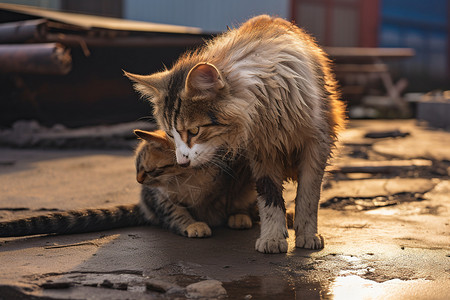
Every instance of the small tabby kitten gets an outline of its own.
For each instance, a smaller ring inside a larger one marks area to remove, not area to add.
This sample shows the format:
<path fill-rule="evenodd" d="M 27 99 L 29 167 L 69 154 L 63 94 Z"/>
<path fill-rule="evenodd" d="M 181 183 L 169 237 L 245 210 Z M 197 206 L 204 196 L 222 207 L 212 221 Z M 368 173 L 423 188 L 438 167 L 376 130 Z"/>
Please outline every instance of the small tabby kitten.
<path fill-rule="evenodd" d="M 338 130 L 344 123 L 344 105 L 338 99 L 337 84 L 332 74 L 328 58 L 309 35 L 293 24 L 281 19 L 263 15 L 251 19 L 238 28 L 229 31 L 208 42 L 205 46 L 180 58 L 171 69 L 147 76 L 125 73 L 135 84 L 136 90 L 153 103 L 154 116 L 158 124 L 175 142 L 178 165 L 197 167 L 210 163 L 221 149 L 234 153 L 240 153 L 248 158 L 258 194 L 258 204 L 261 221 L 261 234 L 255 245 L 256 250 L 265 253 L 278 253 L 287 251 L 286 209 L 282 194 L 284 180 L 292 179 L 298 181 L 294 226 L 296 237 L 296 246 L 311 249 L 318 249 L 324 246 L 323 238 L 318 234 L 317 223 L 318 207 L 324 170 L 336 140 Z"/>
<path fill-rule="evenodd" d="M 228 167 L 210 166 L 199 169 L 187 169 L 176 165 L 173 144 L 162 131 L 150 132 L 135 130 L 136 135 L 143 139 L 136 150 L 136 159 L 137 181 L 142 184 L 141 201 L 136 205 L 128 205 L 102 209 L 88 209 L 54 213 L 5 222 L 0 222 L 0 237 L 23 236 L 41 234 L 65 234 L 91 232 L 134 226 L 147 225 L 159 225 L 170 229 L 178 234 L 190 237 L 206 237 L 211 235 L 211 230 L 209 226 L 218 226 L 228 222 L 229 227 L 239 229 L 252 227 L 252 220 L 257 219 L 256 194 L 254 183 L 250 180 L 249 171 L 242 160 L 233 161 L 233 168 Z M 239 176 L 239 182 L 235 179 Z"/>
<path fill-rule="evenodd" d="M 136 157 L 137 181 L 143 184 L 140 206 L 147 219 L 160 224 L 182 235 L 193 237 L 211 236 L 210 226 L 219 226 L 227 223 L 230 228 L 242 229 L 252 227 L 252 220 L 257 219 L 256 196 L 256 191 L 247 162 L 241 157 L 226 163 L 222 161 L 196 168 L 183 168 L 176 163 L 175 148 L 172 141 L 168 139 L 164 131 L 149 132 L 138 130 L 134 132 L 143 140 L 138 147 Z"/>

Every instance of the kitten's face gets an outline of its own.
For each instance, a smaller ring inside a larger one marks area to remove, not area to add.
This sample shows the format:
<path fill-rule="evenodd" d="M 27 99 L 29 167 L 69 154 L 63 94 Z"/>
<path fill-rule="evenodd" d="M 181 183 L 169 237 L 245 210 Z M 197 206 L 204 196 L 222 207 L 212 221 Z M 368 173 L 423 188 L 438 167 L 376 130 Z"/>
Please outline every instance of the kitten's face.
<path fill-rule="evenodd" d="M 229 107 L 224 108 L 227 104 L 227 98 L 230 97 L 228 89 L 219 71 L 212 64 L 200 63 L 192 67 L 175 66 L 171 71 L 167 71 L 148 76 L 125 74 L 135 82 L 135 88 L 150 99 L 154 104 L 154 115 L 159 125 L 174 141 L 176 150 L 176 160 L 179 165 L 196 167 L 220 158 L 216 156 L 220 148 L 230 148 L 239 131 L 239 122 L 234 121 L 234 114 L 229 112 L 239 108 Z"/>
<path fill-rule="evenodd" d="M 166 184 L 168 175 L 171 178 L 178 168 L 176 162 L 173 143 L 167 138 L 164 132 L 160 130 L 152 132 L 137 130 L 134 133 L 143 140 L 139 145 L 136 151 L 136 178 L 139 183 L 154 187 L 163 186 Z"/>

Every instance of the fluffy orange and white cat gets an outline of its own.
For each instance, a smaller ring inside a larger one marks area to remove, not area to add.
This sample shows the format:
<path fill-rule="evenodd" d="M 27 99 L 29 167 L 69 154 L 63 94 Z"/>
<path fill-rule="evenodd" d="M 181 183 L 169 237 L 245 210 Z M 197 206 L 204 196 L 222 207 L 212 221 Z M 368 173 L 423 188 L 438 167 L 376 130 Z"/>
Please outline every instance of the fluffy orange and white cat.
<path fill-rule="evenodd" d="M 318 207 L 324 170 L 336 140 L 338 130 L 344 123 L 344 106 L 339 100 L 335 79 L 332 75 L 328 58 L 309 35 L 293 24 L 281 19 L 263 15 L 251 19 L 238 28 L 229 31 L 208 42 L 205 46 L 181 57 L 171 69 L 147 76 L 125 73 L 135 84 L 135 89 L 154 104 L 154 114 L 159 127 L 175 140 L 177 163 L 182 166 L 197 167 L 210 163 L 222 152 L 239 153 L 246 156 L 256 183 L 261 224 L 261 233 L 256 243 L 256 250 L 265 253 L 287 252 L 286 208 L 282 196 L 283 182 L 289 179 L 298 180 L 294 226 L 296 237 L 296 246 L 311 249 L 318 249 L 324 247 L 324 240 L 318 233 L 317 223 Z"/>

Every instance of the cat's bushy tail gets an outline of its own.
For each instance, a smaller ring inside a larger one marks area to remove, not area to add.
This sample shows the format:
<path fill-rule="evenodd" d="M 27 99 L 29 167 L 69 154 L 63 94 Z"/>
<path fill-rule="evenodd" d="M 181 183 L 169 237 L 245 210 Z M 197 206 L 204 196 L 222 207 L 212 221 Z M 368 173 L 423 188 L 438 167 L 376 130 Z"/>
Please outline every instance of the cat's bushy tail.
<path fill-rule="evenodd" d="M 147 223 L 140 209 L 139 205 L 126 205 L 103 209 L 87 209 L 53 213 L 39 216 L 25 218 L 6 222 L 0 222 L 0 237 L 13 237 L 44 234 L 65 234 L 93 232 L 117 228 L 136 226 L 143 225 Z"/>

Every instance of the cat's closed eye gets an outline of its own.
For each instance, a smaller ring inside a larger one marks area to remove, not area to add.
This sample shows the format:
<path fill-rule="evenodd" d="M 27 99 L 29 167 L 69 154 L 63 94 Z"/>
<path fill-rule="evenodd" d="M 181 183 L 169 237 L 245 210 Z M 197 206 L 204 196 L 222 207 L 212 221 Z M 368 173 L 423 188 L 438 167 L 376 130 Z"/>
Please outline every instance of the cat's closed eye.
<path fill-rule="evenodd" d="M 174 164 L 168 164 L 163 166 L 157 167 L 149 171 L 144 172 L 149 176 L 154 177 L 156 177 L 162 175 L 165 171 L 167 169 L 174 166 Z"/>
<path fill-rule="evenodd" d="M 154 169 L 150 171 L 145 172 L 145 174 L 152 177 L 156 177 L 159 176 L 164 173 L 164 170 L 157 168 L 158 169 Z"/>

